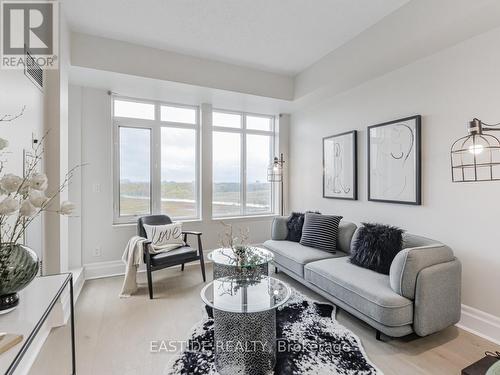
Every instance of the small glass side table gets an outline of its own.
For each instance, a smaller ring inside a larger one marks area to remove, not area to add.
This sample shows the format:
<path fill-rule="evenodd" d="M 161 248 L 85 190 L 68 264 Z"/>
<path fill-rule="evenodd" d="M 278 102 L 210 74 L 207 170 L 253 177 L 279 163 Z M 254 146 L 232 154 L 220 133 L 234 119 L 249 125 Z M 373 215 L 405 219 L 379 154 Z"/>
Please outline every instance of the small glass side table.
<path fill-rule="evenodd" d="M 274 258 L 273 253 L 266 249 L 255 247 L 248 247 L 244 256 L 240 258 L 235 254 L 231 248 L 220 248 L 213 251 L 208 255 L 208 259 L 213 262 L 213 280 L 217 279 L 221 277 L 230 276 L 252 276 L 267 275 L 269 274 L 268 265 Z"/>
<path fill-rule="evenodd" d="M 290 286 L 279 280 L 268 276 L 249 277 L 231 276 L 217 279 L 205 286 L 201 292 L 201 298 L 209 306 L 213 308 L 214 324 L 214 344 L 215 350 L 214 357 L 216 370 L 223 375 L 271 374 L 276 362 L 276 308 L 287 302 L 291 294 Z"/>

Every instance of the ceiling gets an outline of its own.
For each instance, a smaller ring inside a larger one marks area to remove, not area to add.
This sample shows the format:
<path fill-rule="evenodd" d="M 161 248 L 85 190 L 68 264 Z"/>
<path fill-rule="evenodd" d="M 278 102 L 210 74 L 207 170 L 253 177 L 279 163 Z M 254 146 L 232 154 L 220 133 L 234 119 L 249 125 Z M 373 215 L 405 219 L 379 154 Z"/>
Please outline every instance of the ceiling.
<path fill-rule="evenodd" d="M 194 56 L 282 74 L 295 75 L 348 41 L 410 0 L 62 0 L 64 10 L 72 30 L 84 33 L 120 40 Z"/>

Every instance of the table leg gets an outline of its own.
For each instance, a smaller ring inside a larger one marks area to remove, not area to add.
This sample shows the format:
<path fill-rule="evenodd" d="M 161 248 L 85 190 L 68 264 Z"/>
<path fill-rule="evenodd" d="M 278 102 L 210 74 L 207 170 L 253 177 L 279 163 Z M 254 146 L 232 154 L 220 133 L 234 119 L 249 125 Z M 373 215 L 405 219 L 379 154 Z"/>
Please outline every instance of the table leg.
<path fill-rule="evenodd" d="M 74 299 L 73 282 L 73 278 L 71 275 L 70 280 L 70 309 L 71 331 L 71 339 L 72 361 L 72 375 L 76 375 L 76 361 L 75 340 L 75 335 L 74 308 Z"/>

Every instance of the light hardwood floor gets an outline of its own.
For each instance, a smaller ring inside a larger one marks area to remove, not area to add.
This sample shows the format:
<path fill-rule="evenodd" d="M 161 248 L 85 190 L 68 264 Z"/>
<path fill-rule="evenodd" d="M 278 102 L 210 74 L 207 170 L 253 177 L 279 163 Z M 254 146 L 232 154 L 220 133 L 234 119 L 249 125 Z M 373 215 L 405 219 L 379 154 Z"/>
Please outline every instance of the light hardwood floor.
<path fill-rule="evenodd" d="M 95 375 L 162 374 L 173 355 L 166 353 L 150 353 L 151 340 L 184 340 L 192 326 L 201 319 L 203 308 L 199 293 L 203 286 L 199 265 L 186 266 L 184 273 L 178 267 L 154 273 L 155 299 L 149 301 L 144 273 L 138 275 L 142 286 L 136 296 L 126 299 L 117 298 L 124 277 L 115 277 L 86 281 L 76 306 L 77 375 Z M 412 337 L 381 342 L 375 340 L 375 330 L 342 310 L 338 312 L 337 320 L 360 337 L 369 358 L 387 375 L 394 374 L 460 374 L 461 369 L 481 358 L 486 350 L 500 350 L 495 344 L 455 327 L 451 327 L 439 333 L 424 338 Z M 70 367 L 69 328 L 53 329 L 31 371 L 32 375 L 68 375 Z M 305 294 L 320 301 L 325 300 L 280 272 L 277 276 Z M 207 265 L 207 276 L 212 274 L 211 266 Z"/>

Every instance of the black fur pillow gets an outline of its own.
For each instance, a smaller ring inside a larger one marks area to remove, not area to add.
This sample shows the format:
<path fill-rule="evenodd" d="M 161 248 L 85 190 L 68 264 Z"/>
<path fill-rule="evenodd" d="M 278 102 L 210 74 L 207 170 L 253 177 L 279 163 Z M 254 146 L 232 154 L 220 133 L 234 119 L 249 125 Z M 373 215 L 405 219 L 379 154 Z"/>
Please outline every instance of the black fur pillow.
<path fill-rule="evenodd" d="M 300 242 L 302 235 L 302 229 L 304 224 L 305 214 L 297 212 L 292 212 L 288 220 L 287 225 L 288 232 L 286 240 L 296 242 Z M 315 213 L 320 213 L 316 211 Z M 309 212 L 311 211 L 306 211 Z"/>
<path fill-rule="evenodd" d="M 389 274 L 391 264 L 394 258 L 402 248 L 403 240 L 402 236 L 405 231 L 400 228 L 379 224 L 362 223 L 363 227 L 360 228 L 351 248 L 351 263 L 383 274 Z"/>
<path fill-rule="evenodd" d="M 304 214 L 302 213 L 292 212 L 288 220 L 287 225 L 288 232 L 286 240 L 295 242 L 299 242 L 301 238 L 302 234 L 302 230 L 304 222 Z"/>

